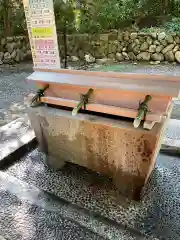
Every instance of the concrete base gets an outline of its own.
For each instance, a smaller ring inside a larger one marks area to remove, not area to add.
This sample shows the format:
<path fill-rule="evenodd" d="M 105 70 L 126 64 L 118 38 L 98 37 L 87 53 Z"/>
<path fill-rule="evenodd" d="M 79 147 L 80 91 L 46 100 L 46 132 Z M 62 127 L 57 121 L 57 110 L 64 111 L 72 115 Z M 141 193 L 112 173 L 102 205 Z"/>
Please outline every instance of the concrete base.
<path fill-rule="evenodd" d="M 75 117 L 72 117 L 71 112 L 63 110 L 40 106 L 36 108 L 29 108 L 29 115 L 41 148 L 46 154 L 51 156 L 53 160 L 50 165 L 56 168 L 59 166 L 62 167 L 66 161 L 72 162 L 109 176 L 113 178 L 115 184 L 122 194 L 134 199 L 139 199 L 141 190 L 148 178 L 154 167 L 156 157 L 160 147 L 161 136 L 165 125 L 165 120 L 162 124 L 157 123 L 151 131 L 147 131 L 142 128 L 134 129 L 132 122 L 128 121 L 117 120 L 84 114 L 79 114 Z"/>

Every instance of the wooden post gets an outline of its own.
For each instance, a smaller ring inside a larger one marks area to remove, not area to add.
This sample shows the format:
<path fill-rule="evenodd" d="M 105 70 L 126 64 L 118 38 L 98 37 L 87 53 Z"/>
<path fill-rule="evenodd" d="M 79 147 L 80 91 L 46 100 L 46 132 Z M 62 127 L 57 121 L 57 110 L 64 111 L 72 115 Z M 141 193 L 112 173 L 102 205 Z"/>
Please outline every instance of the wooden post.
<path fill-rule="evenodd" d="M 50 69 L 60 68 L 60 62 L 58 44 L 57 38 L 55 21 L 53 0 L 38 1 L 24 0 L 23 1 L 28 31 L 32 54 L 33 59 L 34 67 L 38 67 Z"/>

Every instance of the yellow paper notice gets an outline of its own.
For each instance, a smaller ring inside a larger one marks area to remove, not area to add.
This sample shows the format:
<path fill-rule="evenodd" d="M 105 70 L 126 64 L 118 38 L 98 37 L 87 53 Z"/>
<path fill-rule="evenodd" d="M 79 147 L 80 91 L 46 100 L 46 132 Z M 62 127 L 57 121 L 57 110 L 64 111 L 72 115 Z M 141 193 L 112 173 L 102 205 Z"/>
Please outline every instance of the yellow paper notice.
<path fill-rule="evenodd" d="M 44 37 L 52 37 L 53 33 L 53 29 L 50 27 L 47 27 L 43 28 L 32 28 L 32 33 L 33 37 L 43 38 Z"/>

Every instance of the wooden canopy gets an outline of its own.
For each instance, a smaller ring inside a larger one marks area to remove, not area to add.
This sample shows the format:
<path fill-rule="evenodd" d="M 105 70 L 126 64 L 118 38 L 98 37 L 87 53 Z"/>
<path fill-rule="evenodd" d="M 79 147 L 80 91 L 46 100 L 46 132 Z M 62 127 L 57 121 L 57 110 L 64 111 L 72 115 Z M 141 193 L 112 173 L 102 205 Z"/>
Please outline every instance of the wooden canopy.
<path fill-rule="evenodd" d="M 36 82 L 39 89 L 48 84 L 49 88 L 45 91 L 45 95 L 41 98 L 41 102 L 74 108 L 80 100 L 80 95 L 87 93 L 89 88 L 93 88 L 93 93 L 89 100 L 86 110 L 91 111 L 121 116 L 131 118 L 135 118 L 140 104 L 144 99 L 147 94 L 152 96 L 152 100 L 148 103 L 148 112 L 146 116 L 146 122 L 160 122 L 167 114 L 172 98 L 173 97 L 178 97 L 180 88 L 180 76 L 141 74 L 118 73 L 112 72 L 98 72 L 60 69 L 56 70 L 40 69 L 35 68 L 33 73 L 26 80 Z"/>

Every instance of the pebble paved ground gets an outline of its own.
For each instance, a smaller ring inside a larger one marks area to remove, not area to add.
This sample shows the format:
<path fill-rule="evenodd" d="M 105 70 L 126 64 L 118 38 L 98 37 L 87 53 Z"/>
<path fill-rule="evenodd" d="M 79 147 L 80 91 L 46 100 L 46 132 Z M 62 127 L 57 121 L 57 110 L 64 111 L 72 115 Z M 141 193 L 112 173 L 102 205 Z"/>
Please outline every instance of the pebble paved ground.
<path fill-rule="evenodd" d="M 32 64 L 21 64 L 17 66 L 9 67 L 4 66 L 1 70 L 0 75 L 0 126 L 1 126 L 17 118 L 25 115 L 27 111 L 26 104 L 27 103 L 26 98 L 30 93 L 35 92 L 35 86 L 26 82 L 25 80 L 28 75 L 32 72 Z M 166 74 L 180 75 L 180 65 L 173 66 L 172 64 L 160 65 L 155 65 L 139 64 L 135 65 L 130 63 L 128 64 L 119 64 L 113 66 L 113 71 L 126 72 L 146 73 L 157 74 Z M 176 100 L 175 102 L 175 107 L 172 116 L 174 118 L 180 118 L 180 111 L 179 109 L 180 101 Z M 101 70 L 106 71 L 112 71 L 112 66 L 108 66 L 102 67 L 101 65 Z M 97 66 L 93 66 L 94 69 L 98 70 L 99 66 L 95 65 Z"/>

